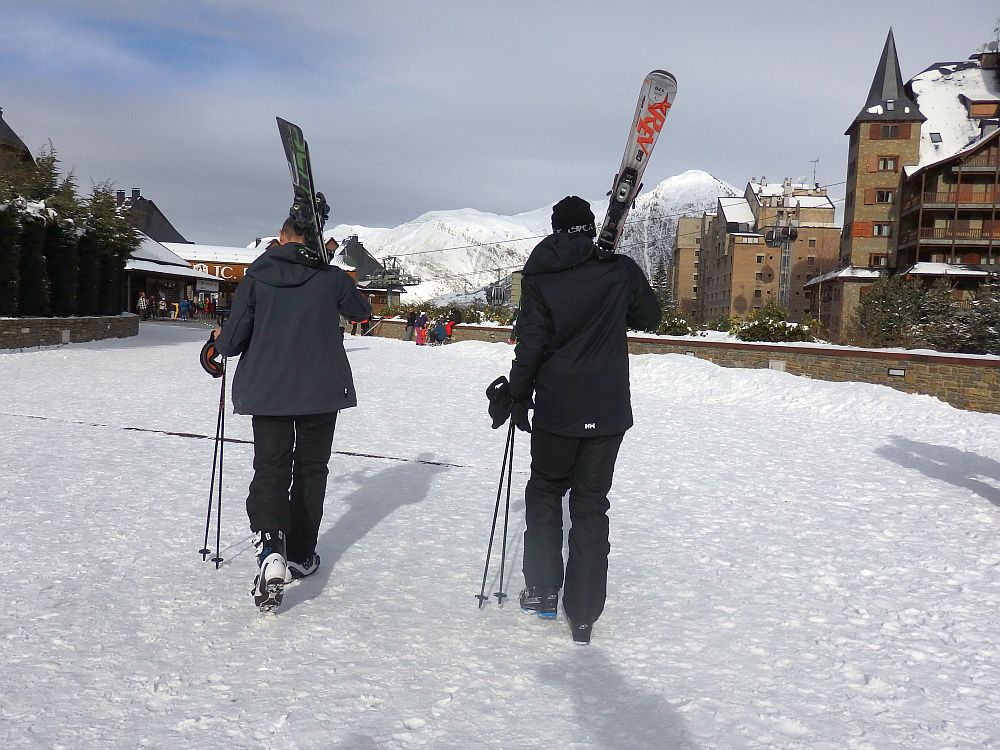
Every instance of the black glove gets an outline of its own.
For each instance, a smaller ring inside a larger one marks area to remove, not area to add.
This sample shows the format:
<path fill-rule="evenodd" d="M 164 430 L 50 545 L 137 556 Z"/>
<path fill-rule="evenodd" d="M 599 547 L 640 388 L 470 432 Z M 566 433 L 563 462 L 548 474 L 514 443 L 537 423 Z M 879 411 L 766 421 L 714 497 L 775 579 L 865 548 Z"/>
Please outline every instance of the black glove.
<path fill-rule="evenodd" d="M 204 370 L 214 378 L 222 377 L 224 369 L 224 359 L 218 352 L 215 346 L 215 334 L 213 330 L 208 340 L 202 348 L 200 355 L 200 363 Z"/>
<path fill-rule="evenodd" d="M 492 428 L 496 429 L 507 422 L 511 415 L 512 402 L 509 392 L 509 382 L 505 376 L 500 376 L 488 386 L 486 393 L 489 400 L 488 412 L 493 421 Z"/>
<path fill-rule="evenodd" d="M 512 402 L 510 413 L 516 427 L 524 432 L 531 433 L 532 429 L 529 420 L 528 411 L 534 407 L 532 399 L 530 397 L 524 400 Z"/>

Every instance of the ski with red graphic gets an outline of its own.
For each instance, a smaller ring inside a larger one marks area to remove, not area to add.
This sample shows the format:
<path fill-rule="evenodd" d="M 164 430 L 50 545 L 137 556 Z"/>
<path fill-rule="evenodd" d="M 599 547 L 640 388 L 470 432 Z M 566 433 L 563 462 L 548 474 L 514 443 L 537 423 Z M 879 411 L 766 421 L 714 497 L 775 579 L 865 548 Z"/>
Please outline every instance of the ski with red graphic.
<path fill-rule="evenodd" d="M 614 253 L 624 228 L 625 220 L 642 186 L 641 179 L 666 117 L 672 105 L 677 88 L 676 78 L 666 71 L 654 70 L 646 76 L 642 86 L 622 162 L 609 195 L 609 206 L 597 240 L 598 256 L 606 259 Z"/>

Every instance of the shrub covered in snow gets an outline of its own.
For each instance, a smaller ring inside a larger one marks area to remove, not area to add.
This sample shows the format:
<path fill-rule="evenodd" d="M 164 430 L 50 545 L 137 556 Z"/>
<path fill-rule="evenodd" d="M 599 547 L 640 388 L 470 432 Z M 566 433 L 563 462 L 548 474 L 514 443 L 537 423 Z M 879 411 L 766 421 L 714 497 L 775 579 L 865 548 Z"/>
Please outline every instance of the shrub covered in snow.
<path fill-rule="evenodd" d="M 789 323 L 787 311 L 779 306 L 775 301 L 771 300 L 765 306 L 755 309 L 743 319 L 734 323 L 730 332 L 742 341 L 782 342 L 799 341 L 813 341 L 814 337 L 810 324 Z"/>
<path fill-rule="evenodd" d="M 664 314 L 658 327 L 656 333 L 664 335 L 681 336 L 694 334 L 694 329 L 688 320 L 685 316 L 676 311 L 671 311 Z"/>

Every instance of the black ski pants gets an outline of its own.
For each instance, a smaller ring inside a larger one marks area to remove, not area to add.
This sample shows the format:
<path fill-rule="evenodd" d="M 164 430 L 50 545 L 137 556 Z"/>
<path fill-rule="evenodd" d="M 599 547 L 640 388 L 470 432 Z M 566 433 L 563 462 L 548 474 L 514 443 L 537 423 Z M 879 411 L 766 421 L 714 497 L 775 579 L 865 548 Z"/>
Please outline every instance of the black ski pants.
<path fill-rule="evenodd" d="M 564 612 L 573 623 L 594 623 L 603 612 L 606 596 L 609 544 L 608 493 L 611 487 L 617 455 L 624 435 L 584 438 L 563 437 L 535 429 L 531 434 L 531 474 L 525 490 L 526 526 L 524 537 L 523 570 L 526 586 L 561 588 L 564 582 L 562 550 L 563 542 L 563 497 L 568 489 L 571 524 L 563 601 Z"/>
<path fill-rule="evenodd" d="M 303 563 L 315 550 L 322 515 L 337 412 L 296 417 L 286 416 L 252 416 L 254 440 L 254 475 L 250 485 L 246 505 L 252 531 L 285 530 L 287 559 Z"/>

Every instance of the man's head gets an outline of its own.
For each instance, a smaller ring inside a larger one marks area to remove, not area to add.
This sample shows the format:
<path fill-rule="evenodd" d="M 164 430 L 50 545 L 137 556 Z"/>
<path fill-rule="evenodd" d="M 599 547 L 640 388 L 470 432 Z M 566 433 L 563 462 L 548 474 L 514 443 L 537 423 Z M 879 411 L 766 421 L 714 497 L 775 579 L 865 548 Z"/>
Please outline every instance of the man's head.
<path fill-rule="evenodd" d="M 595 217 L 588 202 L 577 196 L 567 196 L 554 205 L 551 219 L 553 232 L 583 232 L 592 237 L 596 237 Z"/>
<path fill-rule="evenodd" d="M 293 217 L 288 217 L 283 224 L 279 236 L 280 244 L 295 243 L 303 244 L 305 239 L 304 235 L 296 225 Z"/>

